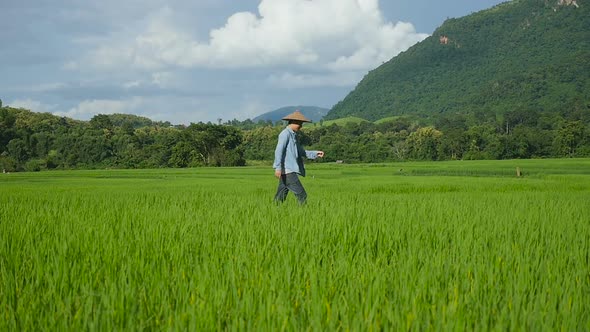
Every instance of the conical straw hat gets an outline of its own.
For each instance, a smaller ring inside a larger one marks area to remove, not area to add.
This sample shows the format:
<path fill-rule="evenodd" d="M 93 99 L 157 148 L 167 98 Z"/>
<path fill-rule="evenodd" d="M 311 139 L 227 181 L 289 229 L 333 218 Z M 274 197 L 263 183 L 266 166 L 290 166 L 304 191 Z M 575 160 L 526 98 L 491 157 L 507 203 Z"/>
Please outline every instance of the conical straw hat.
<path fill-rule="evenodd" d="M 296 111 L 282 118 L 284 120 L 289 120 L 305 122 L 312 122 L 312 121 L 308 119 L 298 110 L 296 110 Z"/>

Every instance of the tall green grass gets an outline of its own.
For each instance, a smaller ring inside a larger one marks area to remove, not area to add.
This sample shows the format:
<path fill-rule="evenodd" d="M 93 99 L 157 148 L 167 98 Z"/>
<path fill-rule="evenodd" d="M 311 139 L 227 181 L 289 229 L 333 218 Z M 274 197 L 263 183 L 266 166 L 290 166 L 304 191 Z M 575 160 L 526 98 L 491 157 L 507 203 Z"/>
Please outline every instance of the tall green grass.
<path fill-rule="evenodd" d="M 279 207 L 271 201 L 277 185 L 271 169 L 258 167 L 213 169 L 119 170 L 0 174 L 0 330 L 416 330 L 590 330 L 590 160 L 539 160 L 535 161 L 416 163 L 381 165 L 355 165 L 309 164 L 308 177 L 302 179 L 310 197 L 307 205 L 300 208 L 293 197 Z M 515 163 L 523 169 L 524 178 L 514 176 Z"/>

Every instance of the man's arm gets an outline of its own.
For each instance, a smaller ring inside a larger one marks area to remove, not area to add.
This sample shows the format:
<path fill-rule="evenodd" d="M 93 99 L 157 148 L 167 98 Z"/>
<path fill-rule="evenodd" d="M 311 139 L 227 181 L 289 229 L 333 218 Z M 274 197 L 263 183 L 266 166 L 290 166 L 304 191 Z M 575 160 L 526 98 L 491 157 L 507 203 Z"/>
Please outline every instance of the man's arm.
<path fill-rule="evenodd" d="M 324 157 L 324 153 L 323 151 L 311 150 L 310 151 L 306 150 L 305 153 L 306 153 L 306 157 L 309 159 L 323 158 Z"/>
<path fill-rule="evenodd" d="M 288 136 L 286 132 L 281 132 L 278 137 L 278 141 L 275 150 L 275 156 L 273 164 L 273 168 L 275 169 L 275 176 L 279 177 L 282 171 L 285 157 L 286 148 L 288 141 Z M 277 175 L 278 172 L 278 176 Z"/>

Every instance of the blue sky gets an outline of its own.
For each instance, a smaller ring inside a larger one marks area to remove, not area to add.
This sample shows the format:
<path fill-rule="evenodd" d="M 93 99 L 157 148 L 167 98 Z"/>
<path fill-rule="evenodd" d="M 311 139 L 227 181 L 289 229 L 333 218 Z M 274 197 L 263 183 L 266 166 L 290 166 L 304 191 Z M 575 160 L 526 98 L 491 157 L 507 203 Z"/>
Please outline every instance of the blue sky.
<path fill-rule="evenodd" d="M 177 124 L 251 118 L 284 106 L 306 105 L 330 108 L 345 97 L 368 72 L 428 36 L 448 18 L 455 18 L 492 7 L 505 1 L 491 0 L 404 1 L 392 0 L 115 0 L 89 1 L 67 0 L 1 0 L 0 5 L 0 78 L 0 97 L 5 105 L 86 120 L 97 114 L 126 113 Z"/>

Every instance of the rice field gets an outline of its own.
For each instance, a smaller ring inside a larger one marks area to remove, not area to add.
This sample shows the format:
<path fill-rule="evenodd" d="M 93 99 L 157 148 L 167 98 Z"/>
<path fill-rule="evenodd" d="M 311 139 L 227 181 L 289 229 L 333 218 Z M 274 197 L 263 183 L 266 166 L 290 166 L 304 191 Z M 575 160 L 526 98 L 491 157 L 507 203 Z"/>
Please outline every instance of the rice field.
<path fill-rule="evenodd" d="M 271 202 L 277 185 L 271 167 L 71 171 L 0 174 L 0 331 L 78 330 L 263 330 L 267 331 L 384 330 L 560 330 L 571 331 L 590 330 L 590 159 L 565 160 L 467 161 L 365 165 L 308 163 L 308 177 L 301 179 L 309 195 L 306 206 L 299 206 L 292 194 L 282 206 Z M 515 176 L 516 166 L 521 169 L 522 177 Z"/>

